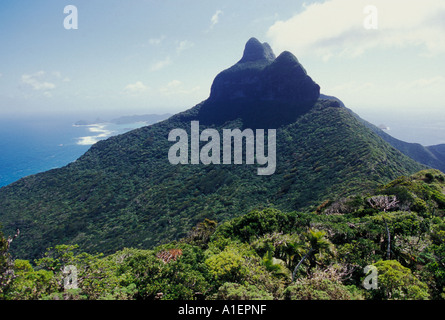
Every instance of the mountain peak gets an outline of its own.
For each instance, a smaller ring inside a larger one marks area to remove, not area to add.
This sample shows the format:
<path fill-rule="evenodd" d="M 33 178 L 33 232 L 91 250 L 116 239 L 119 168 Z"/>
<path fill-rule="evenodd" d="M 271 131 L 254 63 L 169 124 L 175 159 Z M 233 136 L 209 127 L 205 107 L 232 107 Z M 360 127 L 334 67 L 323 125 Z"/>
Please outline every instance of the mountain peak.
<path fill-rule="evenodd" d="M 276 59 L 277 62 L 283 63 L 300 64 L 301 67 L 301 65 L 295 55 L 288 51 L 283 51 Z"/>
<path fill-rule="evenodd" d="M 239 63 L 251 62 L 261 60 L 273 61 L 275 59 L 275 55 L 272 50 L 268 43 L 261 43 L 257 38 L 251 37 L 248 41 L 245 46 L 243 56 Z"/>
<path fill-rule="evenodd" d="M 245 125 L 258 128 L 271 128 L 295 121 L 297 117 L 308 111 L 313 106 L 320 96 L 320 87 L 309 76 L 298 60 L 292 53 L 285 51 L 276 57 L 268 43 L 261 43 L 255 38 L 250 38 L 246 44 L 243 55 L 241 60 L 231 67 L 219 73 L 215 78 L 212 85 L 210 96 L 201 107 L 199 113 L 200 120 L 208 124 L 218 124 L 237 119 L 241 119 Z"/>

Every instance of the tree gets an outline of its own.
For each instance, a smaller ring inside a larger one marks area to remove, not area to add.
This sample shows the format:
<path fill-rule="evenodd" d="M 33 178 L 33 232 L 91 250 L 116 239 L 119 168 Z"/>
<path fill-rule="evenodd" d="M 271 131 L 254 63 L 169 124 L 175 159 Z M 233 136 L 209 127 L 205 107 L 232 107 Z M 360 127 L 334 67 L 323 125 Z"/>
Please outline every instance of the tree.
<path fill-rule="evenodd" d="M 332 267 L 328 267 L 327 269 L 321 270 L 317 268 L 314 273 L 310 278 L 303 278 L 299 279 L 293 284 L 287 287 L 284 293 L 284 298 L 290 300 L 352 300 L 363 299 L 363 297 L 358 289 L 353 286 L 346 286 L 342 284 L 341 279 L 344 275 L 344 271 L 338 268 Z"/>
<path fill-rule="evenodd" d="M 217 300 L 273 300 L 273 295 L 264 290 L 259 289 L 257 286 L 247 284 L 243 285 L 238 283 L 232 283 L 228 282 L 219 287 L 217 292 L 214 297 Z"/>
<path fill-rule="evenodd" d="M 386 221 L 386 220 L 383 216 L 382 218 L 384 222 L 387 235 L 387 257 L 388 261 L 390 259 L 391 247 L 391 237 L 387 222 Z"/>
<path fill-rule="evenodd" d="M 385 212 L 388 210 L 395 208 L 399 203 L 396 196 L 380 195 L 370 197 L 367 201 L 370 205 L 372 208 L 381 210 Z"/>
<path fill-rule="evenodd" d="M 93 255 L 83 252 L 78 252 L 79 245 L 58 245 L 47 249 L 43 258 L 36 260 L 37 267 L 43 270 L 53 272 L 58 283 L 58 291 L 54 292 L 51 298 L 56 299 L 64 299 L 68 300 L 87 299 L 93 300 L 100 299 L 105 297 L 110 299 L 117 295 L 122 297 L 119 286 L 121 280 L 116 275 L 118 266 L 112 260 L 102 258 L 102 254 Z M 66 267 L 71 267 L 75 268 L 77 279 L 76 288 L 68 290 L 65 286 L 64 281 L 66 277 L 64 271 Z M 115 294 L 115 290 L 120 291 Z"/>
<path fill-rule="evenodd" d="M 185 239 L 185 242 L 197 245 L 203 248 L 206 248 L 207 244 L 209 241 L 211 236 L 215 231 L 218 223 L 212 220 L 206 219 L 204 221 L 199 223 L 190 231 L 188 235 Z"/>
<path fill-rule="evenodd" d="M 36 300 L 45 298 L 49 296 L 54 292 L 57 292 L 58 287 L 57 282 L 52 271 L 42 270 L 34 270 L 29 261 L 17 259 L 14 262 L 14 272 L 16 276 L 13 283 L 9 297 L 9 299 L 20 300 Z"/>
<path fill-rule="evenodd" d="M 412 274 L 411 270 L 401 265 L 398 261 L 392 260 L 381 260 L 374 264 L 378 272 L 378 283 L 379 289 L 371 291 L 376 299 L 401 300 L 425 300 L 429 298 L 428 288 L 427 285 L 418 279 Z"/>
<path fill-rule="evenodd" d="M 19 235 L 20 231 L 18 230 L 14 237 L 8 237 L 8 239 L 5 238 L 0 230 L 0 299 L 5 299 L 15 277 L 14 272 L 14 264 L 10 257 L 9 250 L 10 245 L 13 240 Z"/>
<path fill-rule="evenodd" d="M 445 299 L 445 230 L 442 229 L 445 228 L 445 225 L 433 225 L 431 235 L 432 243 L 426 248 L 425 253 L 429 256 L 429 261 L 426 266 L 429 271 L 433 274 L 435 284 L 434 287 L 433 294 L 436 298 L 440 298 Z"/>
<path fill-rule="evenodd" d="M 264 256 L 270 254 L 274 257 L 284 262 L 286 267 L 289 269 L 295 266 L 295 260 L 305 254 L 307 248 L 300 238 L 297 234 L 284 234 L 281 232 L 274 232 L 266 234 L 252 242 L 251 245 L 254 249 L 260 256 Z"/>
<path fill-rule="evenodd" d="M 197 297 L 204 297 L 208 292 L 210 286 L 206 278 L 205 267 L 202 262 L 203 258 L 202 250 L 196 246 L 191 245 L 180 242 L 176 243 L 175 242 L 157 247 L 152 250 L 132 249 L 127 248 L 112 255 L 108 258 L 116 263 L 117 267 L 116 275 L 121 279 L 119 286 L 133 290 L 133 299 L 150 300 L 157 299 L 170 300 L 191 300 Z"/>
<path fill-rule="evenodd" d="M 242 250 L 236 246 L 232 245 L 227 247 L 221 252 L 217 254 L 211 256 L 207 259 L 205 261 L 210 273 L 217 281 L 222 283 L 227 282 L 239 282 L 248 272 L 245 263 L 245 256 L 243 257 Z"/>
<path fill-rule="evenodd" d="M 399 203 L 396 196 L 380 195 L 369 198 L 367 201 L 370 204 L 372 208 L 382 210 L 386 213 L 386 211 L 395 208 Z M 384 222 L 387 235 L 387 257 L 388 261 L 390 259 L 391 247 L 391 237 L 386 219 L 383 216 L 383 222 Z"/>
<path fill-rule="evenodd" d="M 318 253 L 323 252 L 332 252 L 333 246 L 331 242 L 325 237 L 326 233 L 323 231 L 309 229 L 309 230 L 306 234 L 306 239 L 309 243 L 309 249 L 299 262 L 294 269 L 292 276 L 292 282 L 296 281 L 295 280 L 296 273 L 301 264 L 308 258 Z M 315 263 L 313 260 L 312 267 L 313 267 Z"/>
<path fill-rule="evenodd" d="M 132 249 L 126 248 L 108 257 L 108 259 L 116 263 L 118 276 L 122 279 L 120 285 L 124 287 L 134 287 L 134 299 L 154 299 L 158 293 L 164 292 L 162 286 L 157 284 L 162 281 L 163 275 L 163 269 L 166 264 L 160 259 L 156 257 L 155 253 L 151 250 Z"/>
<path fill-rule="evenodd" d="M 272 256 L 272 252 L 271 250 L 267 251 L 267 252 L 263 258 L 263 262 L 267 270 L 273 274 L 274 276 L 279 277 L 288 278 L 290 273 L 290 271 L 286 268 L 285 263 L 284 261 L 280 259 L 276 259 L 276 258 Z"/>

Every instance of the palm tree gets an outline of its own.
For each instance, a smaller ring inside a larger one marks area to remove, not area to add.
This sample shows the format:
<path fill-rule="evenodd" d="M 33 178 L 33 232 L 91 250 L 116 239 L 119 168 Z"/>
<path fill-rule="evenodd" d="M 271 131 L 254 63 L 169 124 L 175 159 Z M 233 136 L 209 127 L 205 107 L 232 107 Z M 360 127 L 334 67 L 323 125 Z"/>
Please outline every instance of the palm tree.
<path fill-rule="evenodd" d="M 305 261 L 304 260 L 312 255 L 323 251 L 327 252 L 331 252 L 333 247 L 332 243 L 325 237 L 326 233 L 323 231 L 309 229 L 309 230 L 306 234 L 306 238 L 310 245 L 309 249 L 296 266 L 292 274 L 292 282 L 294 282 L 296 273 L 301 264 Z"/>
<path fill-rule="evenodd" d="M 290 273 L 289 269 L 286 268 L 285 263 L 283 260 L 274 258 L 271 250 L 268 250 L 263 258 L 263 262 L 267 270 L 271 272 L 274 276 L 279 277 L 287 277 L 291 274 Z"/>
<path fill-rule="evenodd" d="M 300 257 L 306 252 L 306 248 L 307 246 L 303 243 L 302 243 L 301 239 L 297 239 L 295 240 L 287 243 L 284 249 L 283 248 L 284 254 L 283 253 L 285 261 L 286 259 L 286 264 L 289 269 L 291 268 L 296 257 Z"/>

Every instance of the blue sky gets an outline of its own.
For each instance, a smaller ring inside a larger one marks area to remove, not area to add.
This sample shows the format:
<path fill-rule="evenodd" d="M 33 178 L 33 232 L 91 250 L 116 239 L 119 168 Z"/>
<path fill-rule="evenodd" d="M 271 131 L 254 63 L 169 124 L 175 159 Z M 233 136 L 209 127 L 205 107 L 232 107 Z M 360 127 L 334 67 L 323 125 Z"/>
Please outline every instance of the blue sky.
<path fill-rule="evenodd" d="M 29 1 L 1 0 L 0 8 L 0 116 L 8 116 L 70 114 L 85 118 L 137 114 L 176 112 L 190 108 L 208 97 L 213 79 L 220 71 L 231 66 L 241 58 L 245 42 L 252 36 L 270 44 L 277 55 L 286 49 L 294 53 L 314 80 L 320 85 L 323 93 L 337 96 L 358 114 L 370 117 L 385 114 L 390 118 L 405 117 L 412 121 L 421 117 L 445 122 L 444 94 L 445 88 L 445 2 L 441 0 L 329 0 L 325 1 L 251 0 L 234 1 L 194 0 L 172 1 L 128 0 L 124 1 L 110 0 L 49 0 Z M 63 11 L 68 4 L 78 8 L 78 30 L 66 30 L 62 24 L 66 16 Z M 378 29 L 366 29 L 362 23 L 370 15 L 363 11 L 367 5 L 373 5 L 378 11 Z"/>

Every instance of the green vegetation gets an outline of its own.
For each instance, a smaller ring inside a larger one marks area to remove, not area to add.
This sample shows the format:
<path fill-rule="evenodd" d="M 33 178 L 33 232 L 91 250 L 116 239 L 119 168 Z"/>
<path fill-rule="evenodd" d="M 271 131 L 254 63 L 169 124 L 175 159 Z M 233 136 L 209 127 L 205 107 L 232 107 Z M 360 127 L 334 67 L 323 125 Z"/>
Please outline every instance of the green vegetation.
<path fill-rule="evenodd" d="M 357 114 L 357 118 L 366 126 L 395 148 L 411 158 L 421 163 L 436 169 L 443 171 L 445 171 L 445 145 L 443 144 L 431 146 L 424 146 L 420 144 L 416 143 L 410 143 L 399 140 L 393 137 L 388 134 L 383 130 L 372 124 L 364 120 L 359 118 Z"/>
<path fill-rule="evenodd" d="M 329 299 L 340 300 L 363 299 L 445 299 L 445 176 L 440 171 L 430 170 L 391 146 L 337 99 L 319 95 L 319 89 L 292 54 L 286 51 L 272 62 L 273 54 L 269 46 L 250 39 L 241 62 L 218 75 L 214 82 L 209 99 L 164 121 L 98 142 L 78 160 L 62 168 L 27 177 L 0 189 L 0 220 L 7 238 L 0 234 L 0 299 L 87 300 L 276 299 Z M 170 165 L 167 153 L 173 144 L 167 140 L 173 128 L 189 131 L 192 120 L 200 121 L 201 129 L 276 129 L 276 170 L 272 176 L 257 175 L 257 165 Z M 379 287 L 369 291 L 362 286 L 365 278 L 364 268 L 372 265 L 377 270 Z"/>
<path fill-rule="evenodd" d="M 369 192 L 381 184 L 388 183 L 399 176 L 412 174 L 425 168 L 399 152 L 361 124 L 351 112 L 334 101 L 319 100 L 314 107 L 295 122 L 277 129 L 277 171 L 271 176 L 257 176 L 256 165 L 171 165 L 168 161 L 168 150 L 172 144 L 166 138 L 173 128 L 183 128 L 189 133 L 190 120 L 195 120 L 201 105 L 156 124 L 99 142 L 78 160 L 66 167 L 27 177 L 0 190 L 0 220 L 6 234 L 13 234 L 18 229 L 22 232 L 10 248 L 15 257 L 32 260 L 40 258 L 46 249 L 61 244 L 77 244 L 90 254 L 102 253 L 107 255 L 127 247 L 146 249 L 184 238 L 191 229 L 206 218 L 220 223 L 231 220 L 255 209 L 275 208 L 285 212 L 299 211 L 312 213 L 322 202 L 343 198 L 356 193 Z M 242 127 L 244 123 L 234 120 L 215 129 Z"/>
<path fill-rule="evenodd" d="M 32 261 L 12 258 L 8 252 L 9 246 L 19 239 L 0 237 L 1 298 L 10 300 L 25 299 L 77 299 L 81 300 L 116 299 L 124 300 L 155 299 L 175 300 L 180 299 L 232 299 L 361 300 L 365 299 L 384 300 L 445 299 L 445 208 L 444 203 L 445 175 L 438 170 L 425 170 L 410 176 L 404 176 L 377 188 L 373 193 L 356 195 L 324 202 L 311 212 L 285 212 L 272 208 L 253 210 L 243 215 L 218 224 L 209 218 L 199 223 L 183 238 L 150 249 L 126 248 L 107 255 L 86 253 L 79 245 L 57 245 L 49 248 L 42 257 Z M 377 268 L 378 289 L 366 290 L 362 284 L 365 278 L 364 267 L 373 265 Z M 65 289 L 64 284 L 64 268 L 68 265 L 75 266 L 77 271 L 77 288 Z"/>

